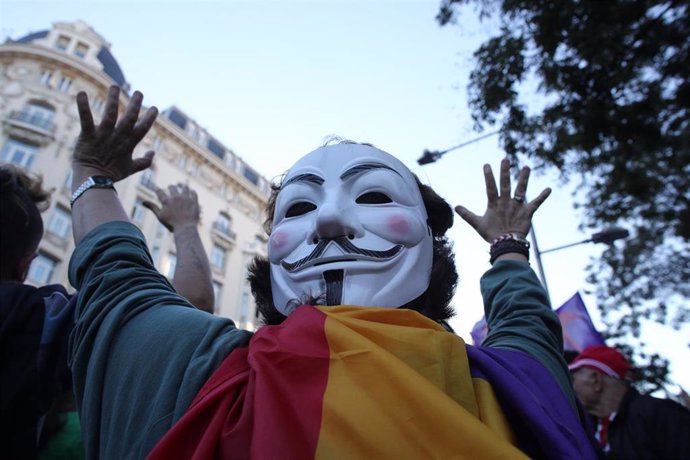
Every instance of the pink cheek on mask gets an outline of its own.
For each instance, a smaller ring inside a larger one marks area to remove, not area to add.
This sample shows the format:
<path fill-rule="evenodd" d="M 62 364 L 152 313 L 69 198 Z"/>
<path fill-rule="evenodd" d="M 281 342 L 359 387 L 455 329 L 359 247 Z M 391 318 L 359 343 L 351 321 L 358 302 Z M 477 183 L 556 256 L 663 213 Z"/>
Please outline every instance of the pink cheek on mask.
<path fill-rule="evenodd" d="M 289 241 L 289 235 L 281 231 L 273 232 L 270 238 L 270 248 L 272 252 L 280 253 L 284 250 L 286 246 Z"/>
<path fill-rule="evenodd" d="M 400 236 L 404 236 L 409 234 L 411 229 L 411 224 L 409 220 L 405 217 L 401 215 L 395 215 L 387 218 L 386 225 L 388 230 L 395 234 Z"/>

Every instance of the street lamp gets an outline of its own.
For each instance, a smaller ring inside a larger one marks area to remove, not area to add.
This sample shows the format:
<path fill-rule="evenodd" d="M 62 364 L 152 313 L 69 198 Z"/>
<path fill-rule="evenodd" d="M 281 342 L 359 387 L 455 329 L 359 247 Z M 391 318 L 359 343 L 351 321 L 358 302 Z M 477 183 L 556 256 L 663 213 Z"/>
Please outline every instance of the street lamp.
<path fill-rule="evenodd" d="M 559 246 L 541 251 L 539 250 L 533 228 L 530 230 L 532 242 L 536 259 L 539 277 L 550 301 L 550 296 L 545 276 L 541 259 L 541 255 L 574 246 L 587 243 L 602 243 L 610 245 L 617 240 L 629 237 L 629 231 L 623 227 L 611 226 L 599 232 L 592 234 L 591 237 L 581 241 Z"/>
<path fill-rule="evenodd" d="M 450 148 L 440 151 L 430 151 L 425 149 L 422 156 L 417 161 L 419 165 L 424 165 L 436 162 L 438 160 L 445 154 L 449 152 L 466 146 L 489 137 L 499 134 L 500 131 L 495 131 L 483 135 Z"/>
<path fill-rule="evenodd" d="M 586 243 L 602 243 L 610 245 L 617 240 L 627 238 L 629 235 L 629 231 L 621 227 L 614 226 L 605 229 L 600 232 L 594 233 L 590 238 L 580 241 L 540 251 L 540 254 L 543 254 L 578 245 Z"/>

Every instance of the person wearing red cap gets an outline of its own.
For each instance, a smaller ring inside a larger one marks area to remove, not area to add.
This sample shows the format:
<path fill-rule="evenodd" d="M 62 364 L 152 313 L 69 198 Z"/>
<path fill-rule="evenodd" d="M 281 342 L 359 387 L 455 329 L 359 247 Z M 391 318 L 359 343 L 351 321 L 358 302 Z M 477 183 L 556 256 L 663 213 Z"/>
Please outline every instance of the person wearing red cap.
<path fill-rule="evenodd" d="M 578 398 L 586 411 L 594 417 L 597 425 L 596 436 L 608 458 L 619 459 L 690 459 L 690 412 L 680 405 L 670 400 L 660 399 L 641 394 L 632 387 L 627 379 L 632 366 L 622 353 L 613 348 L 605 346 L 593 346 L 586 349 L 575 358 L 569 366 L 573 379 L 573 387 Z"/>

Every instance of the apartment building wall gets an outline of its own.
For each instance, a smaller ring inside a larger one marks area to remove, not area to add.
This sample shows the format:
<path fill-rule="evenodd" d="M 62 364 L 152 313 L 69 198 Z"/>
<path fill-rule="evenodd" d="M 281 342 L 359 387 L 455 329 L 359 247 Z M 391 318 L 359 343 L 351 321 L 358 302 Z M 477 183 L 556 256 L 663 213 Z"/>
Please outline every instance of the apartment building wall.
<path fill-rule="evenodd" d="M 70 156 L 80 128 L 74 98 L 77 92 L 83 90 L 88 94 L 95 113 L 96 123 L 101 115 L 108 87 L 116 83 L 122 88 L 121 105 L 125 105 L 129 98 L 129 86 L 119 65 L 110 52 L 110 44 L 84 22 L 55 23 L 51 29 L 30 34 L 15 41 L 8 41 L 0 46 L 0 162 L 11 162 L 43 175 L 45 187 L 54 189 L 50 208 L 43 213 L 45 235 L 39 249 L 39 256 L 32 265 L 27 282 L 34 284 L 59 283 L 68 286 L 68 262 L 73 249 L 69 200 L 71 177 Z M 216 314 L 232 318 L 241 327 L 252 329 L 256 327 L 256 308 L 246 280 L 246 265 L 256 254 L 265 255 L 267 241 L 262 226 L 270 184 L 240 157 L 220 142 L 176 106 L 163 111 L 150 132 L 135 152 L 135 157 L 149 150 L 156 150 L 153 168 L 117 183 L 116 188 L 125 209 L 145 235 L 155 264 L 164 275 L 172 277 L 176 252 L 173 237 L 141 203 L 144 199 L 156 201 L 155 188 L 178 183 L 186 183 L 197 192 L 202 209 L 200 235 L 211 261 L 216 297 Z"/>

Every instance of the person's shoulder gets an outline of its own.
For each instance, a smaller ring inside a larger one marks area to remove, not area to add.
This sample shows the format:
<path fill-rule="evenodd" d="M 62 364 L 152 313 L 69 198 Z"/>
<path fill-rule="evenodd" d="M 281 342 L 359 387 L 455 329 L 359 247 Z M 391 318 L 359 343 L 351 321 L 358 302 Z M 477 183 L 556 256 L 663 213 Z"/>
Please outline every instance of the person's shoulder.
<path fill-rule="evenodd" d="M 686 418 L 690 421 L 690 411 L 677 402 L 666 398 L 660 398 L 645 394 L 641 394 L 634 389 L 635 393 L 633 398 L 631 398 L 630 405 L 631 409 L 649 412 L 655 412 L 665 414 L 673 414 L 679 417 Z"/>
<path fill-rule="evenodd" d="M 63 285 L 59 284 L 52 284 L 43 286 L 37 288 L 38 292 L 44 297 L 47 297 L 53 294 L 57 293 L 62 295 L 66 297 L 72 297 L 68 293 L 67 289 Z"/>
<path fill-rule="evenodd" d="M 31 285 L 14 282 L 2 282 L 0 285 L 0 304 L 5 309 L 9 308 L 14 305 L 19 304 L 33 303 L 42 299 L 41 291 L 36 287 Z"/>

